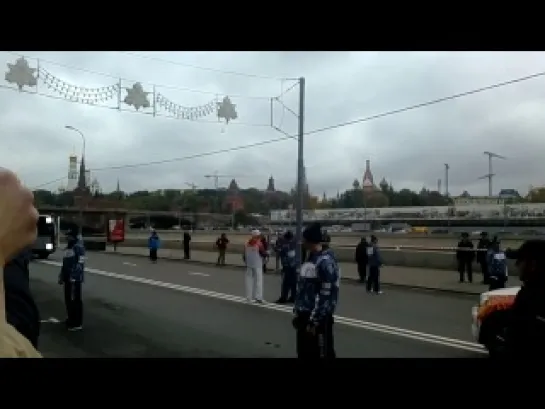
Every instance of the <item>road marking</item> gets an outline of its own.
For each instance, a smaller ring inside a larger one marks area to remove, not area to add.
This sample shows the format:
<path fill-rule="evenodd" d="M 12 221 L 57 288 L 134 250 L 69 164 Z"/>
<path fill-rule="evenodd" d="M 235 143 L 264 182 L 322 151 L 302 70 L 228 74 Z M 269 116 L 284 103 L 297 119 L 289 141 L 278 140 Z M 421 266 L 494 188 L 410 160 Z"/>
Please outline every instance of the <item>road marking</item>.
<path fill-rule="evenodd" d="M 133 263 L 128 262 L 124 262 L 121 264 L 133 267 L 137 267 L 137 265 Z"/>
<path fill-rule="evenodd" d="M 339 316 L 335 316 L 335 322 L 352 327 L 374 331 L 382 333 L 449 347 L 472 352 L 487 354 L 486 350 L 479 344 L 462 340 L 426 333 L 365 321 Z M 243 297 L 236 296 L 192 287 L 122 274 L 91 268 L 86 268 L 86 272 L 100 276 L 106 277 L 158 287 L 165 288 L 192 294 L 200 295 L 212 298 L 248 305 L 247 300 Z M 287 306 L 274 304 L 265 303 L 263 304 L 249 304 L 257 307 L 292 314 L 292 308 Z M 59 267 L 62 263 L 48 260 L 39 260 L 38 263 Z"/>
<path fill-rule="evenodd" d="M 47 319 L 43 319 L 39 322 L 44 323 L 48 323 L 57 324 L 61 322 L 61 321 L 54 317 L 51 317 Z"/>
<path fill-rule="evenodd" d="M 190 275 L 198 276 L 209 277 L 210 275 L 210 274 L 198 272 L 194 272 L 190 271 L 187 273 Z"/>

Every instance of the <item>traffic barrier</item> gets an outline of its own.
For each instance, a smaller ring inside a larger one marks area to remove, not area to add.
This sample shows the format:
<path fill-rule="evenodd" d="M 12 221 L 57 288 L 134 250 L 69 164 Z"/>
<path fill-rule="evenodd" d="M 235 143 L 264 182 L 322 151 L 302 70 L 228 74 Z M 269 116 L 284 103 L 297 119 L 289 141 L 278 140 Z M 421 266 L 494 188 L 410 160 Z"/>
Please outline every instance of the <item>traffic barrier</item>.
<path fill-rule="evenodd" d="M 383 259 L 386 265 L 406 267 L 437 269 L 451 270 L 454 271 L 458 268 L 455 253 L 456 247 L 444 247 L 432 249 L 420 247 L 416 248 L 413 246 L 397 246 L 388 248 L 384 247 L 380 247 Z M 338 260 L 342 262 L 354 262 L 354 253 L 355 249 L 351 247 L 339 247 L 331 246 Z M 128 239 L 118 245 L 118 247 L 134 247 L 147 248 L 147 240 L 141 239 Z M 214 243 L 198 243 L 192 242 L 190 246 L 192 250 L 199 251 L 215 252 L 216 250 Z M 244 244 L 230 244 L 226 252 L 237 254 L 243 254 Z M 182 246 L 181 242 L 165 241 L 162 244 L 162 248 L 169 249 L 176 249 L 181 250 Z M 515 268 L 513 262 L 508 259 L 509 269 Z M 480 271 L 480 267 L 474 262 L 474 272 Z"/>

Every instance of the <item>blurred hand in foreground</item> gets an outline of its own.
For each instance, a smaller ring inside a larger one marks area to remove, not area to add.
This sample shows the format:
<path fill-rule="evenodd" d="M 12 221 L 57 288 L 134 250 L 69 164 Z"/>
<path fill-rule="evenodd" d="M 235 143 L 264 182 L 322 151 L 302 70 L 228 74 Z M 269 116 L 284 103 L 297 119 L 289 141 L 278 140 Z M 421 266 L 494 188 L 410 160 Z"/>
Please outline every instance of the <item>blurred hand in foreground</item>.
<path fill-rule="evenodd" d="M 20 181 L 14 173 L 8 170 L 0 168 L 0 264 L 2 268 L 13 257 L 26 247 L 32 244 L 36 238 L 37 232 L 37 227 L 38 213 L 34 205 L 34 201 L 32 192 L 23 186 Z"/>

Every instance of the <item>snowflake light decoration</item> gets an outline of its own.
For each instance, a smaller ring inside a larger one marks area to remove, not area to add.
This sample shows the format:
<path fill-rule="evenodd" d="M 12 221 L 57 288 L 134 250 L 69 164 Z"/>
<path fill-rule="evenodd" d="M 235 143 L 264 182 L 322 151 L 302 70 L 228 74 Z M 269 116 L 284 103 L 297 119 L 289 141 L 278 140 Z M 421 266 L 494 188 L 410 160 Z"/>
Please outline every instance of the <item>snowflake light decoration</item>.
<path fill-rule="evenodd" d="M 229 97 L 225 96 L 222 101 L 217 103 L 217 113 L 218 119 L 223 118 L 227 124 L 232 120 L 239 118 L 236 111 L 236 105 L 232 103 Z"/>
<path fill-rule="evenodd" d="M 17 86 L 21 92 L 24 86 L 33 87 L 37 86 L 37 80 L 35 76 L 36 68 L 31 68 L 25 58 L 21 57 L 22 58 L 17 59 L 15 64 L 7 64 L 9 70 L 5 75 L 5 80 L 10 83 L 18 85 Z"/>
<path fill-rule="evenodd" d="M 147 95 L 151 92 L 145 92 L 140 82 L 136 82 L 132 88 L 126 88 L 127 94 L 124 100 L 126 104 L 134 107 L 137 111 L 141 108 L 149 108 L 151 105 Z"/>

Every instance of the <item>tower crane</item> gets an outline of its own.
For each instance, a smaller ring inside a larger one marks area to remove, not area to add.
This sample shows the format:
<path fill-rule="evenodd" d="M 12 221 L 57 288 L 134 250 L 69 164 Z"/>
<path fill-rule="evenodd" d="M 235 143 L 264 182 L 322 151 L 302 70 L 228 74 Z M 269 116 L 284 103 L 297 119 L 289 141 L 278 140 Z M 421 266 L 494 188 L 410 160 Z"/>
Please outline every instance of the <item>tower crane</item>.
<path fill-rule="evenodd" d="M 501 155 L 492 152 L 486 151 L 482 153 L 488 156 L 488 162 L 489 170 L 488 174 L 486 174 L 478 178 L 478 180 L 488 179 L 489 185 L 489 197 L 493 197 L 493 187 L 492 182 L 495 175 L 493 172 L 492 161 L 493 158 L 502 159 L 502 160 L 506 160 L 507 158 Z"/>

